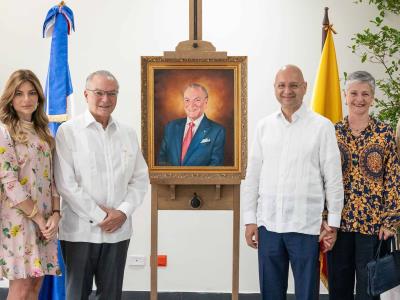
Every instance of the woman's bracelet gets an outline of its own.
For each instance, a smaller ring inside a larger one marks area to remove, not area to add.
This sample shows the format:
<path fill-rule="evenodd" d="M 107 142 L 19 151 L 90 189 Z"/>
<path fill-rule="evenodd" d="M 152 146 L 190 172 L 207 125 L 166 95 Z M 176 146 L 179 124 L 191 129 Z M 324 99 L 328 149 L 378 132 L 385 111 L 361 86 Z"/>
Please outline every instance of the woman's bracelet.
<path fill-rule="evenodd" d="M 30 219 L 34 218 L 38 212 L 38 208 L 37 205 L 34 205 L 30 215 L 25 216 Z"/>

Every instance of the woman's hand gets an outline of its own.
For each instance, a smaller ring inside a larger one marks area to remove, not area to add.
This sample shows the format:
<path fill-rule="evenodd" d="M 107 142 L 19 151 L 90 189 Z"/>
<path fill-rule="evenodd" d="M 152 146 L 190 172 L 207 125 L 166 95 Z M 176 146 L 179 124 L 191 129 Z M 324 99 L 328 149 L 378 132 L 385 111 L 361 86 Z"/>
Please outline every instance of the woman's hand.
<path fill-rule="evenodd" d="M 38 228 L 36 229 L 36 233 L 39 239 L 41 239 L 45 238 L 42 232 L 46 229 L 46 221 L 43 216 L 39 213 L 37 213 L 31 220 L 36 224 Z"/>
<path fill-rule="evenodd" d="M 37 213 L 31 220 L 35 223 L 36 223 L 39 228 L 41 232 L 46 229 L 46 221 L 43 216 L 39 213 Z"/>
<path fill-rule="evenodd" d="M 386 240 L 394 236 L 395 236 L 396 233 L 392 231 L 393 230 L 387 228 L 383 226 L 381 226 L 379 233 L 379 238 L 381 241 L 383 237 L 384 240 Z"/>
<path fill-rule="evenodd" d="M 54 239 L 56 236 L 58 232 L 58 226 L 60 219 L 61 218 L 59 213 L 53 213 L 48 219 L 45 225 L 45 229 L 41 231 L 43 235 L 47 240 Z"/>
<path fill-rule="evenodd" d="M 325 253 L 331 250 L 332 250 L 337 238 L 337 229 L 328 225 L 327 221 L 323 221 L 321 225 L 319 240 L 322 252 Z"/>

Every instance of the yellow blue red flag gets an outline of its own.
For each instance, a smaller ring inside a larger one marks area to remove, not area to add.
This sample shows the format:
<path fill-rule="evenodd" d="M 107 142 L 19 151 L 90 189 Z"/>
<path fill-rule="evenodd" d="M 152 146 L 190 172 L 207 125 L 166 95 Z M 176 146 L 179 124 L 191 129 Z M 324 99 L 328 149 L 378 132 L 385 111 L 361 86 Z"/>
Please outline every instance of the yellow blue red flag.
<path fill-rule="evenodd" d="M 334 123 L 336 123 L 342 119 L 342 106 L 340 88 L 340 83 L 339 79 L 335 48 L 332 33 L 332 29 L 330 25 L 326 26 L 327 35 L 321 56 L 319 67 L 314 86 L 312 101 L 312 109 L 316 112 L 324 116 L 329 119 Z"/>
<path fill-rule="evenodd" d="M 333 30 L 331 25 L 327 25 L 324 27 L 327 32 L 326 39 L 323 48 L 314 87 L 312 101 L 312 109 L 316 112 L 329 119 L 335 124 L 342 119 L 342 106 L 340 88 L 336 55 L 332 32 Z M 328 282 L 327 255 L 320 251 L 320 279 L 328 290 Z"/>

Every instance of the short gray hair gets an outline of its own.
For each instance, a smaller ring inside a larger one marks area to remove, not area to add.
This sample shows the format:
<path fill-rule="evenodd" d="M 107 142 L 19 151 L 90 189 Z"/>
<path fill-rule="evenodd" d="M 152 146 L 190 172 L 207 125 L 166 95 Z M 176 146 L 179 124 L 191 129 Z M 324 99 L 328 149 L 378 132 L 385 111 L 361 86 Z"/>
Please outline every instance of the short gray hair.
<path fill-rule="evenodd" d="M 90 73 L 86 79 L 86 83 L 85 88 L 88 89 L 91 82 L 95 76 L 101 76 L 105 77 L 109 80 L 111 80 L 115 82 L 117 86 L 118 91 L 119 89 L 119 85 L 118 81 L 114 75 L 110 72 L 106 70 L 100 70 Z"/>
<path fill-rule="evenodd" d="M 202 85 L 198 83 L 191 83 L 184 89 L 184 93 L 187 89 L 191 88 L 196 89 L 201 89 L 205 94 L 205 98 L 208 98 L 208 92 L 206 88 Z"/>
<path fill-rule="evenodd" d="M 365 71 L 357 71 L 348 75 L 345 82 L 345 91 L 347 92 L 348 89 L 351 84 L 355 82 L 362 83 L 367 83 L 370 87 L 373 93 L 375 93 L 375 80 L 373 76 L 369 73 Z"/>

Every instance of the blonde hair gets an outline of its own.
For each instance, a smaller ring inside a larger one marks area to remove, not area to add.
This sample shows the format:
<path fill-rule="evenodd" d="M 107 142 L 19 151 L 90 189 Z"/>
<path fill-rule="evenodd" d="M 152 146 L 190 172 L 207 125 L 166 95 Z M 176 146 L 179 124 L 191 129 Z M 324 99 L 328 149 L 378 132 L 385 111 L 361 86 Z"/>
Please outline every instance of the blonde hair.
<path fill-rule="evenodd" d="M 45 98 L 42 87 L 36 75 L 31 70 L 17 70 L 11 74 L 6 84 L 3 92 L 0 98 L 0 120 L 7 128 L 10 133 L 12 139 L 17 142 L 22 143 L 27 142 L 26 137 L 22 129 L 22 125 L 18 116 L 12 105 L 12 102 L 15 96 L 17 90 L 24 82 L 30 82 L 34 87 L 38 95 L 38 104 L 37 109 L 33 112 L 32 117 L 33 126 L 36 132 L 41 139 L 48 143 L 49 146 L 52 150 L 54 146 L 54 140 L 50 133 L 48 126 L 49 121 L 45 111 Z"/>

